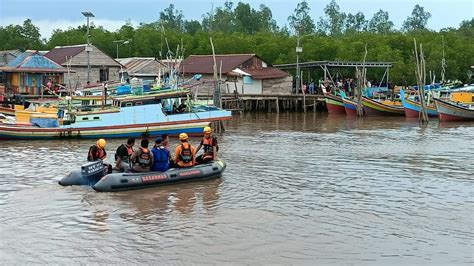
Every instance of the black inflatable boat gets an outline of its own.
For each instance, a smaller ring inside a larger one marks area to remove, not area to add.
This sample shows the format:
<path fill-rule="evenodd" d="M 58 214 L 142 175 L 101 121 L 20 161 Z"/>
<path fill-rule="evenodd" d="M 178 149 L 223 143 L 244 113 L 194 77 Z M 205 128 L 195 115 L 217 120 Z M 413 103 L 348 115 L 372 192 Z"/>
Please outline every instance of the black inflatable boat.
<path fill-rule="evenodd" d="M 181 182 L 203 180 L 221 177 L 226 167 L 225 162 L 219 160 L 211 163 L 200 165 L 189 168 L 172 168 L 165 172 L 129 173 L 112 173 L 104 176 L 104 169 L 102 161 L 91 162 L 82 166 L 80 170 L 73 171 L 68 175 L 60 180 L 58 183 L 63 186 L 84 185 L 90 186 L 95 190 L 101 192 L 111 192 L 136 189 L 146 188 Z"/>

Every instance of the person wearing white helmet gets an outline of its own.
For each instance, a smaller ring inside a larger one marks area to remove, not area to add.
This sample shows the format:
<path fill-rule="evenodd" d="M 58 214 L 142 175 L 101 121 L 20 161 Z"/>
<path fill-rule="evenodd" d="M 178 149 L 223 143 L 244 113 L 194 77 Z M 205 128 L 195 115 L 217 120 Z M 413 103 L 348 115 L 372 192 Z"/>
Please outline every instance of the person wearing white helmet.
<path fill-rule="evenodd" d="M 209 127 L 205 127 L 203 131 L 204 136 L 203 137 L 200 143 L 200 144 L 196 150 L 196 154 L 202 147 L 203 149 L 203 154 L 197 156 L 196 161 L 199 165 L 200 164 L 211 162 L 217 159 L 218 146 L 217 139 L 213 136 L 212 135 L 212 129 Z"/>

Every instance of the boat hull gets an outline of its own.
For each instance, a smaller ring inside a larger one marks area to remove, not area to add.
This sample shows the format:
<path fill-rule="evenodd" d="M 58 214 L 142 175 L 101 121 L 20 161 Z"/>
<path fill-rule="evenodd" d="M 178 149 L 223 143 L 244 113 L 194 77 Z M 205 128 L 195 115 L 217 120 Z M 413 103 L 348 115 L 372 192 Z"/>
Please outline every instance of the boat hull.
<path fill-rule="evenodd" d="M 345 111 L 348 116 L 357 116 L 357 103 L 349 99 L 345 98 L 343 98 L 343 100 Z"/>
<path fill-rule="evenodd" d="M 402 104 L 404 108 L 405 114 L 406 117 L 411 118 L 418 118 L 420 114 L 419 115 L 421 108 L 421 104 L 418 102 L 409 99 L 408 97 L 402 89 L 399 94 L 401 94 Z M 427 106 L 427 113 L 429 117 L 437 117 L 438 113 L 434 104 L 432 105 Z"/>
<path fill-rule="evenodd" d="M 65 127 L 53 128 L 42 128 L 30 126 L 24 126 L 0 125 L 0 139 L 6 140 L 11 139 L 54 139 L 77 138 L 90 138 L 88 139 L 105 138 L 152 137 L 167 134 L 173 136 L 183 133 L 187 133 L 192 136 L 196 136 L 201 135 L 204 127 L 209 126 L 210 122 L 215 121 L 220 119 L 213 118 L 207 121 L 198 120 L 182 122 L 169 122 L 149 124 L 130 125 L 120 126 L 113 126 L 86 128 L 69 128 Z M 222 121 L 231 118 L 223 118 Z"/>
<path fill-rule="evenodd" d="M 327 94 L 323 97 L 325 97 L 325 100 L 327 108 L 329 114 L 344 114 L 346 113 L 342 97 Z"/>
<path fill-rule="evenodd" d="M 435 103 L 440 121 L 446 122 L 455 121 L 474 121 L 474 109 L 469 109 L 443 100 L 437 99 L 435 97 Z"/>
<path fill-rule="evenodd" d="M 400 107 L 396 106 L 392 106 L 378 102 L 372 99 L 366 98 L 368 97 L 364 97 L 363 96 L 362 101 L 364 108 L 364 114 L 367 116 L 403 116 L 405 115 L 404 108 L 400 106 Z"/>
<path fill-rule="evenodd" d="M 115 192 L 119 191 L 141 189 L 166 185 L 183 182 L 197 181 L 217 178 L 221 177 L 226 167 L 225 162 L 220 160 L 208 164 L 204 164 L 189 168 L 172 168 L 165 172 L 128 173 L 113 173 L 104 176 L 102 163 L 101 161 L 89 163 L 81 168 L 81 170 L 74 171 L 65 177 L 61 179 L 58 183 L 63 186 L 70 186 L 79 185 L 90 186 L 95 190 L 99 192 Z"/>

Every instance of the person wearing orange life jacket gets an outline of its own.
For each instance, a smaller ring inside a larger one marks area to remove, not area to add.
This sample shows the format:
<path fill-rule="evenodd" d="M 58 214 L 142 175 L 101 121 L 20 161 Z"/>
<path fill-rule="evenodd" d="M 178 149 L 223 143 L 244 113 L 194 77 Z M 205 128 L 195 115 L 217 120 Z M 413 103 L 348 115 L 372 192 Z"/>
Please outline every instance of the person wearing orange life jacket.
<path fill-rule="evenodd" d="M 205 127 L 203 131 L 204 135 L 203 140 L 202 138 L 201 142 L 196 151 L 196 154 L 202 147 L 203 149 L 203 154 L 202 154 L 196 158 L 196 162 L 199 164 L 207 163 L 216 160 L 217 156 L 218 148 L 217 139 L 213 136 L 212 135 L 212 129 L 209 127 Z"/>
<path fill-rule="evenodd" d="M 106 144 L 106 143 L 105 139 L 100 139 L 98 140 L 97 140 L 96 144 L 91 146 L 89 149 L 88 153 L 87 160 L 92 162 L 93 161 L 102 160 L 103 162 L 106 158 L 107 154 L 105 150 Z M 104 163 L 104 172 L 111 173 L 112 171 L 112 167 L 110 164 Z"/>
<path fill-rule="evenodd" d="M 181 143 L 176 147 L 175 154 L 175 162 L 176 166 L 182 168 L 191 167 L 195 165 L 195 149 L 188 141 L 188 136 L 186 133 L 182 133 L 180 134 L 179 135 L 179 139 Z"/>
<path fill-rule="evenodd" d="M 115 168 L 118 169 L 123 172 L 127 171 L 131 166 L 131 162 L 130 158 L 133 153 L 134 152 L 133 147 L 135 143 L 135 138 L 129 138 L 126 144 L 123 144 L 118 147 L 115 156 L 116 163 L 115 164 Z"/>
<path fill-rule="evenodd" d="M 150 168 L 153 164 L 153 153 L 148 149 L 149 141 L 148 139 L 143 139 L 140 146 L 138 150 L 134 151 L 130 159 L 133 163 L 132 171 L 136 172 L 149 172 Z"/>

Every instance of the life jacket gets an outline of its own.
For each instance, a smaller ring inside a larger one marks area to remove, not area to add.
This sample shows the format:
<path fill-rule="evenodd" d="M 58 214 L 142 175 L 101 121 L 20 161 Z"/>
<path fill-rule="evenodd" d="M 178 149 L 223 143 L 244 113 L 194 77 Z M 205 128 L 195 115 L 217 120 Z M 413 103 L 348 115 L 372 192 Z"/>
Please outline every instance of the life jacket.
<path fill-rule="evenodd" d="M 94 161 L 98 159 L 104 160 L 106 157 L 106 153 L 104 149 L 100 148 L 96 145 L 91 145 L 93 146 L 90 146 L 87 158 L 88 161 Z"/>
<path fill-rule="evenodd" d="M 169 169 L 169 165 L 170 155 L 169 151 L 164 147 L 156 147 L 151 150 L 151 153 L 152 151 L 154 157 L 153 164 L 151 168 L 151 171 L 165 171 Z"/>
<path fill-rule="evenodd" d="M 188 143 L 186 142 L 181 144 L 181 151 L 179 155 L 179 160 L 185 163 L 187 163 L 192 162 L 193 158 L 193 154 L 191 149 L 191 145 Z"/>
<path fill-rule="evenodd" d="M 208 138 L 204 137 L 202 140 L 203 150 L 204 152 L 203 157 L 205 158 L 207 157 L 212 158 L 214 154 L 213 147 L 214 146 L 216 146 L 216 151 L 218 151 L 218 145 L 215 143 L 217 142 L 216 138 L 212 136 L 213 137 Z"/>
<path fill-rule="evenodd" d="M 127 156 L 124 156 L 120 159 L 123 161 L 127 163 L 130 161 L 130 158 L 134 151 L 132 146 L 128 146 L 128 145 L 123 144 L 117 148 L 115 156 L 115 160 L 117 160 L 119 156 L 118 155 L 119 150 L 123 147 L 126 148 L 127 152 Z"/>
<path fill-rule="evenodd" d="M 149 150 L 145 148 L 141 147 L 140 146 L 140 151 L 141 151 L 140 155 L 135 158 L 135 163 L 137 163 L 141 166 L 150 166 L 151 164 L 151 155 Z"/>

